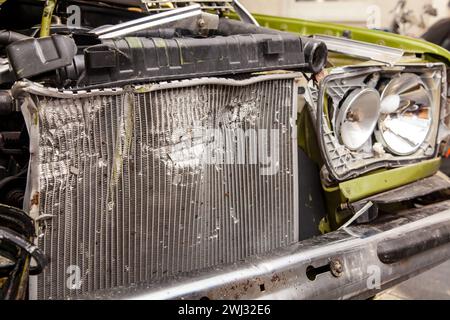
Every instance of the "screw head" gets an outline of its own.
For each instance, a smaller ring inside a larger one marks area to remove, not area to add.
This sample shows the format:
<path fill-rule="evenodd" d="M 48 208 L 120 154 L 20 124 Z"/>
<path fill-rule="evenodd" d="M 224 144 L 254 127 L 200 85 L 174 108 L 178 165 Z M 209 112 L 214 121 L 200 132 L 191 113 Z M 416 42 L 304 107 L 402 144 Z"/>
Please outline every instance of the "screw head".
<path fill-rule="evenodd" d="M 206 23 L 204 19 L 199 19 L 198 22 L 198 24 L 200 28 L 204 28 L 206 25 Z"/>
<path fill-rule="evenodd" d="M 330 262 L 330 269 L 333 276 L 338 277 L 342 276 L 344 269 L 343 263 L 338 259 L 335 259 Z"/>

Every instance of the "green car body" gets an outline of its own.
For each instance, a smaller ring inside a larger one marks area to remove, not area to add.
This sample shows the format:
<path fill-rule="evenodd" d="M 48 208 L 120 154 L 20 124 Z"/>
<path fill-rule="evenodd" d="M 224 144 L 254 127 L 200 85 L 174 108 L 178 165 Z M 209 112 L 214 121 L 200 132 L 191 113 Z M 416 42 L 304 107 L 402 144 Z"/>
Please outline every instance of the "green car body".
<path fill-rule="evenodd" d="M 297 33 L 304 35 L 315 35 L 319 34 L 323 35 L 338 36 L 340 37 L 345 35 L 354 40 L 380 45 L 401 49 L 407 52 L 425 55 L 423 60 L 432 61 L 440 61 L 450 64 L 450 52 L 437 45 L 421 40 L 376 30 L 372 30 L 335 24 L 309 21 L 306 20 L 259 15 L 254 15 L 255 17 L 262 26 L 279 30 Z"/>
<path fill-rule="evenodd" d="M 404 50 L 408 54 L 417 56 L 417 62 L 441 62 L 450 65 L 450 52 L 439 46 L 420 39 L 411 38 L 382 31 L 347 26 L 336 24 L 317 22 L 299 19 L 277 17 L 264 15 L 253 15 L 262 26 L 282 31 L 298 33 L 304 36 L 317 35 L 322 35 L 347 38 L 353 40 Z M 365 175 L 349 181 L 342 182 L 331 188 L 323 186 L 327 202 L 328 212 L 328 218 L 323 219 L 320 224 L 320 232 L 326 233 L 338 228 L 350 218 L 347 214 L 342 216 L 335 208 L 344 203 L 353 202 L 407 185 L 411 183 L 434 175 L 439 171 L 441 164 L 441 159 L 435 159 L 404 167 L 388 170 L 383 170 Z M 301 148 L 313 159 L 321 165 L 320 152 L 317 148 L 316 136 L 310 133 L 314 131 L 310 118 L 305 112 L 298 117 L 302 123 L 299 127 L 299 143 Z M 356 58 L 340 56 L 339 61 L 340 66 L 357 64 L 364 62 Z"/>

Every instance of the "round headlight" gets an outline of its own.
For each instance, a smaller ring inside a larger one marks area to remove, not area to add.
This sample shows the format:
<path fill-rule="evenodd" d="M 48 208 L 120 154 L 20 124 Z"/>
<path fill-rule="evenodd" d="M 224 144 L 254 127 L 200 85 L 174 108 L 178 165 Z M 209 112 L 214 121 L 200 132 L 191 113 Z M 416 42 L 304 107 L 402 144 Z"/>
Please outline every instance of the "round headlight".
<path fill-rule="evenodd" d="M 389 82 L 382 92 L 381 103 L 381 115 L 378 122 L 377 138 L 393 153 L 399 155 L 410 155 L 417 151 L 426 139 L 431 128 L 432 124 L 432 99 L 425 85 L 419 76 L 409 73 L 405 73 Z"/>
<path fill-rule="evenodd" d="M 356 89 L 347 97 L 339 111 L 336 123 L 336 131 L 342 143 L 348 148 L 353 151 L 360 149 L 369 139 L 372 135 L 376 126 L 380 113 L 380 94 L 375 89 L 369 88 L 363 89 Z"/>

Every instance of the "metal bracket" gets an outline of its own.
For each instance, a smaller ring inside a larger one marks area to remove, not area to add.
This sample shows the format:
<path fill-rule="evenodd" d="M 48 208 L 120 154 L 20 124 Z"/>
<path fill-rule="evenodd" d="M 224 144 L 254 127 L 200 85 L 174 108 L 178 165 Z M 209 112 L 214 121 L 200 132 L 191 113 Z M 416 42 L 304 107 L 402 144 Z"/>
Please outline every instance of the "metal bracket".
<path fill-rule="evenodd" d="M 110 39 L 124 36 L 141 31 L 161 26 L 187 29 L 200 33 L 206 30 L 214 30 L 218 28 L 219 22 L 219 16 L 202 12 L 200 4 L 196 4 L 190 6 L 178 8 L 131 21 L 116 25 L 96 30 L 93 32 L 101 39 Z"/>
<path fill-rule="evenodd" d="M 402 58 L 405 53 L 404 50 L 369 43 L 338 37 L 322 35 L 315 35 L 314 38 L 323 42 L 327 45 L 329 51 L 345 54 L 355 57 L 384 63 L 390 66 L 396 65 Z"/>
<path fill-rule="evenodd" d="M 239 0 L 230 0 L 226 1 L 222 1 L 218 2 L 210 1 L 191 1 L 201 4 L 202 9 L 207 10 L 226 11 L 230 10 L 234 10 L 243 22 L 249 23 L 254 25 L 259 26 L 259 24 L 256 20 L 246 8 L 241 4 Z M 155 12 L 172 10 L 183 5 L 185 5 L 190 2 L 186 0 L 162 1 L 144 0 L 140 0 L 143 8 L 149 12 L 153 11 Z"/>
<path fill-rule="evenodd" d="M 370 201 L 362 208 L 346 223 L 341 227 L 337 230 L 342 230 L 347 228 L 348 227 L 359 218 L 363 215 L 374 205 L 372 201 L 371 203 Z"/>

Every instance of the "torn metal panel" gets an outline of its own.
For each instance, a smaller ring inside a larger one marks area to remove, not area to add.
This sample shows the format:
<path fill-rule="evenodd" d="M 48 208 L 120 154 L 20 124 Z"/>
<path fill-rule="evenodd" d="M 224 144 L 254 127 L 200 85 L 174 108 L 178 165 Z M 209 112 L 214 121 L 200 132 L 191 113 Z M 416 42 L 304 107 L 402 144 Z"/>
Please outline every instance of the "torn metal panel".
<path fill-rule="evenodd" d="M 254 77 L 243 81 L 211 78 L 145 85 L 117 90 L 86 92 L 60 92 L 29 83 L 18 84 L 14 91 L 15 95 L 25 97 L 24 114 L 30 129 L 32 157 L 28 197 L 32 212 L 39 222 L 39 246 L 53 261 L 32 286 L 36 298 L 70 298 L 118 287 L 126 288 L 138 283 L 160 281 L 183 273 L 234 262 L 256 254 L 262 254 L 298 241 L 298 192 L 296 111 L 299 73 L 286 73 Z M 73 288 L 66 287 L 67 271 L 70 266 L 78 266 L 81 276 L 81 286 Z"/>
<path fill-rule="evenodd" d="M 432 194 L 436 192 L 443 191 L 450 189 L 450 178 L 442 172 L 439 172 L 432 176 L 400 187 L 354 203 L 350 205 L 354 211 L 360 210 L 370 202 L 376 205 L 372 208 L 365 210 L 364 214 L 354 220 L 361 224 L 364 223 L 369 223 L 378 217 L 378 205 L 383 205 L 399 203 L 411 200 Z"/>
<path fill-rule="evenodd" d="M 401 61 L 405 51 L 399 49 L 357 41 L 345 38 L 321 35 L 315 35 L 314 38 L 325 43 L 329 51 L 345 54 L 355 57 L 381 62 L 392 66 Z"/>

